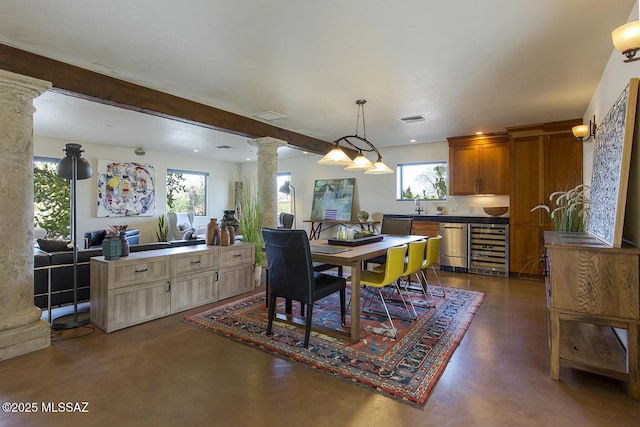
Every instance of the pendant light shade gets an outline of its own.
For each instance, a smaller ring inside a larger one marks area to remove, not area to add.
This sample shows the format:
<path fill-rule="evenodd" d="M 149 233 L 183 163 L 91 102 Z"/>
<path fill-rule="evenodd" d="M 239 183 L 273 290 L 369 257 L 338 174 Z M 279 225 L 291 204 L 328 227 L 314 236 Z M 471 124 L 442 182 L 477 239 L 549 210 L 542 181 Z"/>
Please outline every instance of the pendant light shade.
<path fill-rule="evenodd" d="M 347 166 L 352 164 L 352 159 L 337 145 L 318 161 L 318 164 L 324 165 L 335 166 Z"/>

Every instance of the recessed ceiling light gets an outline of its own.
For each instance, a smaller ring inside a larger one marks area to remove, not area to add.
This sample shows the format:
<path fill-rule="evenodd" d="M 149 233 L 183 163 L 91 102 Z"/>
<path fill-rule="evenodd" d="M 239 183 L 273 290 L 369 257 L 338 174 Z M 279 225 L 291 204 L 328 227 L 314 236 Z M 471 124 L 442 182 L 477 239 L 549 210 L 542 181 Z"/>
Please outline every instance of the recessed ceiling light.
<path fill-rule="evenodd" d="M 416 139 L 411 139 L 410 141 L 411 143 L 415 143 L 416 141 Z"/>
<path fill-rule="evenodd" d="M 483 135 L 483 132 L 481 131 L 479 131 L 474 134 L 478 135 Z"/>
<path fill-rule="evenodd" d="M 268 112 L 263 112 L 253 116 L 253 117 L 266 121 L 272 121 L 286 118 L 288 117 L 284 115 L 273 111 L 266 111 Z"/>
<path fill-rule="evenodd" d="M 197 149 L 193 149 L 194 154 L 195 153 L 198 153 L 200 151 Z"/>

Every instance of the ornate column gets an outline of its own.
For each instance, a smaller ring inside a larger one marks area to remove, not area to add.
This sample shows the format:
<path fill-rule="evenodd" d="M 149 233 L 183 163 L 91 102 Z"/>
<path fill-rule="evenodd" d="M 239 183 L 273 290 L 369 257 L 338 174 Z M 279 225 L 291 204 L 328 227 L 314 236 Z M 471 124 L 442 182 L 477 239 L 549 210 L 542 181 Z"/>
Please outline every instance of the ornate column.
<path fill-rule="evenodd" d="M 263 214 L 263 227 L 274 228 L 278 225 L 277 217 L 277 148 L 286 145 L 286 141 L 270 137 L 265 137 L 247 141 L 249 144 L 258 147 L 257 172 L 258 188 Z"/>
<path fill-rule="evenodd" d="M 33 274 L 34 262 L 33 158 L 34 154 L 33 147 L 33 99 L 52 87 L 49 82 L 0 70 L 0 168 L 0 237 L 0 312 L 0 361 L 50 346 L 50 327 L 46 321 L 40 320 L 41 312 L 34 304 Z"/>

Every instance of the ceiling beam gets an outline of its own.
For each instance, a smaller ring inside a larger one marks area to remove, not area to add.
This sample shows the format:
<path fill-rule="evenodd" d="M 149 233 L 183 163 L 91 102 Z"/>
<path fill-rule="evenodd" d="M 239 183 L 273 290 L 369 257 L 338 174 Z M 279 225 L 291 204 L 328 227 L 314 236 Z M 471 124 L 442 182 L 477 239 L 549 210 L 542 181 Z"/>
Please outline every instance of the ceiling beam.
<path fill-rule="evenodd" d="M 0 43 L 0 69 L 52 82 L 52 90 L 84 99 L 165 118 L 252 138 L 271 137 L 286 141 L 290 146 L 314 153 L 324 154 L 332 148 L 331 143 L 304 135 L 236 114 L 108 76 L 8 46 Z"/>

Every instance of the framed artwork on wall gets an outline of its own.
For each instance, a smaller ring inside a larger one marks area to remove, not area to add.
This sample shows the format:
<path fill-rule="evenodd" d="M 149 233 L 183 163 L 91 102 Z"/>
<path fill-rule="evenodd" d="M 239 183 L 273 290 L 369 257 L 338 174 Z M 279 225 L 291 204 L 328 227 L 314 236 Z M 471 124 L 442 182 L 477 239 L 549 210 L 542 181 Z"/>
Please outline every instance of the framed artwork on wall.
<path fill-rule="evenodd" d="M 355 185 L 355 178 L 346 178 L 344 179 L 327 179 L 315 181 L 312 208 L 311 219 L 316 220 L 336 220 L 351 221 L 353 200 Z"/>
<path fill-rule="evenodd" d="M 588 228 L 589 234 L 611 247 L 621 247 L 622 240 L 626 201 L 637 104 L 638 90 L 638 79 L 634 78 L 630 82 L 597 129 L 594 147 L 592 180 L 590 195 L 590 206 Z"/>
<path fill-rule="evenodd" d="M 97 193 L 97 217 L 106 217 L 155 216 L 155 175 L 153 165 L 128 162 L 118 162 L 103 160 L 98 160 Z"/>

